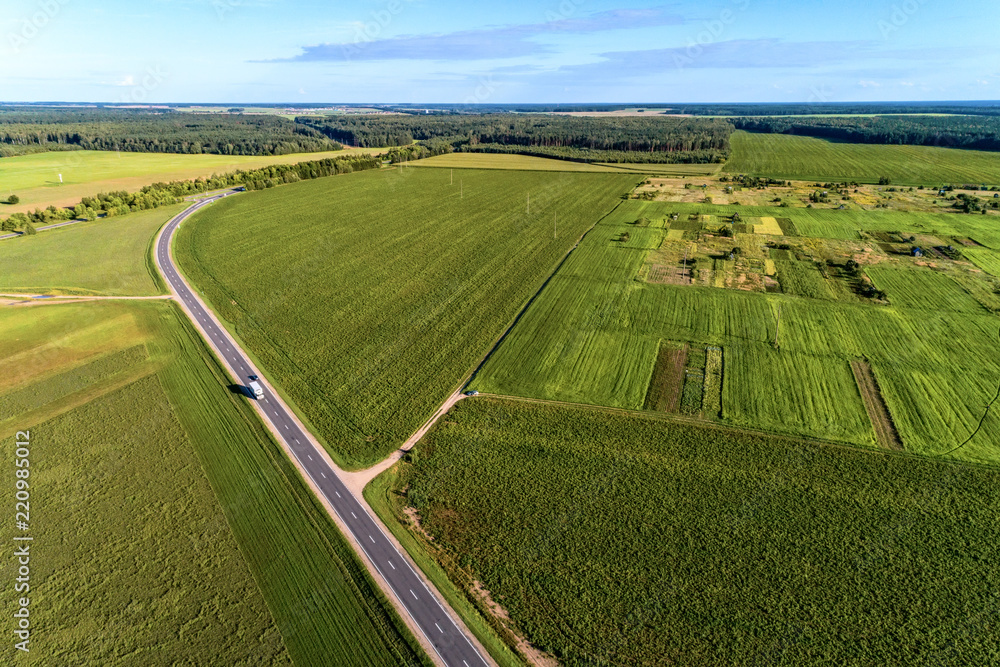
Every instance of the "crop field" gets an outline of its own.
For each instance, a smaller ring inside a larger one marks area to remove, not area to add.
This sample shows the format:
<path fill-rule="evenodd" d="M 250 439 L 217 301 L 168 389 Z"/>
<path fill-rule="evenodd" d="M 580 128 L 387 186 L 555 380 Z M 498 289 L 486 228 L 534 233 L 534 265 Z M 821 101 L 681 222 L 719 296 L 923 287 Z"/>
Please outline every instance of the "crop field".
<path fill-rule="evenodd" d="M 614 207 L 638 179 L 630 175 L 464 170 L 451 186 L 448 169 L 397 169 L 355 174 L 255 192 L 218 203 L 181 227 L 176 250 L 181 266 L 313 427 L 337 462 L 350 467 L 369 466 L 400 445 L 453 392 L 584 231 Z"/>
<path fill-rule="evenodd" d="M 1000 184 L 1000 153 L 922 146 L 855 144 L 834 142 L 810 137 L 776 134 L 762 134 L 737 131 L 731 137 L 732 154 L 724 167 L 724 172 L 768 176 L 773 178 L 877 183 L 881 177 L 890 177 L 895 184 L 937 186 L 946 183 Z"/>
<path fill-rule="evenodd" d="M 972 295 L 944 273 L 909 269 L 898 269 L 876 266 L 865 271 L 877 287 L 884 290 L 891 295 L 891 303 L 910 309 L 945 311 L 974 314 L 983 312 L 983 307 Z"/>
<path fill-rule="evenodd" d="M 0 240 L 0 291 L 48 294 L 90 294 L 128 296 L 153 295 L 163 293 L 151 274 L 154 270 L 149 250 L 153 238 L 161 226 L 186 207 L 181 204 L 90 222 L 75 223 L 66 227 L 48 230 L 33 236 Z"/>
<path fill-rule="evenodd" d="M 428 167 L 482 169 L 559 171 L 576 172 L 600 172 L 619 171 L 616 166 L 595 164 L 516 154 L 468 153 L 457 152 L 439 155 L 410 162 L 408 166 L 419 167 Z"/>
<path fill-rule="evenodd" d="M 996 277 L 1000 277 L 1000 254 L 983 248 L 963 248 L 961 252 L 980 268 L 987 273 Z"/>
<path fill-rule="evenodd" d="M 876 436 L 850 365 L 857 358 L 867 359 L 907 452 L 929 455 L 947 455 L 979 462 L 1000 462 L 1000 418 L 991 410 L 973 439 L 953 453 L 948 453 L 974 433 L 1000 381 L 998 357 L 997 282 L 964 259 L 924 259 L 886 253 L 874 239 L 849 240 L 745 234 L 723 239 L 712 233 L 721 223 L 687 220 L 695 206 L 626 201 L 602 221 L 571 255 L 469 386 L 482 392 L 640 410 L 659 377 L 653 377 L 662 340 L 674 341 L 691 349 L 722 348 L 721 409 L 707 393 L 706 363 L 686 371 L 680 412 L 735 425 L 874 447 Z M 665 233 L 658 224 L 683 227 L 683 240 L 664 238 L 659 249 L 648 243 L 627 247 L 639 233 Z M 785 243 L 784 259 L 775 260 L 774 290 L 745 276 L 765 278 L 767 243 Z M 953 234 L 981 236 L 980 216 L 950 216 Z M 893 225 L 908 235 L 907 214 L 897 213 L 866 227 Z M 880 303 L 854 292 L 867 282 L 886 293 Z M 712 255 L 737 245 L 742 251 L 735 261 Z M 672 278 L 687 253 L 690 277 Z M 851 258 L 860 260 L 855 278 L 843 267 Z M 804 217 L 795 219 L 795 228 L 808 228 Z M 619 240 L 626 229 L 632 229 L 628 244 Z M 671 220 L 671 211 L 683 213 L 678 221 Z"/>
<path fill-rule="evenodd" d="M 226 378 L 170 302 L 94 302 L 4 309 L 0 314 L 0 439 L 9 444 L 16 430 L 31 429 L 34 527 L 32 549 L 45 556 L 32 561 L 32 622 L 45 629 L 45 639 L 32 646 L 32 658 L 78 664 L 117 664 L 143 654 L 142 663 L 325 664 L 381 665 L 422 664 L 419 649 L 344 540 L 242 397 L 229 391 Z M 0 575 L 10 580 L 13 561 L 0 564 Z M 13 507 L 12 484 L 0 494 Z M 12 527 L 6 527 L 2 539 L 11 540 Z"/>
<path fill-rule="evenodd" d="M 643 174 L 677 176 L 707 176 L 717 174 L 723 165 L 715 164 L 672 164 L 588 163 L 517 154 L 481 153 L 454 152 L 410 162 L 408 166 L 425 167 L 546 171 L 634 173 L 638 176 Z"/>
<path fill-rule="evenodd" d="M 275 164 L 288 164 L 344 155 L 346 151 L 324 152 L 275 156 L 230 156 L 210 154 L 122 153 L 107 151 L 64 151 L 41 153 L 0 159 L 0 179 L 3 189 L 0 193 L 0 200 L 5 201 L 9 193 L 17 194 L 20 200 L 17 205 L 0 204 L 0 215 L 53 206 L 73 206 L 83 197 L 117 190 L 136 191 L 151 183 L 191 179 Z M 63 182 L 58 181 L 61 173 Z"/>
<path fill-rule="evenodd" d="M 277 628 L 230 531 L 194 452 L 158 382 L 141 337 L 135 338 L 139 345 L 108 354 L 71 369 L 47 365 L 39 380 L 28 378 L 16 388 L 0 389 L 0 421 L 5 445 L 13 452 L 13 430 L 30 429 L 32 552 L 40 555 L 31 561 L 32 624 L 45 629 L 45 639 L 31 645 L 32 660 L 111 665 L 142 653 L 146 662 L 168 663 L 181 658 L 209 663 L 224 656 L 236 663 L 289 664 L 289 659 Z M 11 352 L 6 337 L 28 328 L 41 309 L 0 312 L 4 357 Z M 34 338 L 19 363 L 45 356 L 45 345 L 65 339 Z M 68 328 L 64 312 L 44 315 L 63 322 L 47 322 L 42 331 Z M 5 581 L 13 581 L 15 559 L 5 559 L 0 571 Z M 3 501 L 13 508 L 13 483 L 0 491 Z M 94 336 L 102 317 L 83 314 Z M 36 424 L 39 410 L 55 402 L 51 416 Z M 66 346 L 80 353 L 86 334 Z M 14 535 L 12 523 L 2 529 L 8 544 Z M 83 392 L 90 401 L 72 401 Z M 112 322 L 121 316 L 102 313 Z M 121 632 L 99 632 L 116 626 Z"/>
<path fill-rule="evenodd" d="M 392 490 L 386 496 L 400 523 L 408 524 L 404 507 L 413 507 L 433 542 L 420 541 L 474 601 L 483 589 L 510 617 L 493 617 L 494 625 L 523 634 L 533 645 L 567 665 L 864 664 L 901 665 L 941 663 L 992 664 L 1000 653 L 1000 640 L 993 630 L 994 583 L 1000 574 L 999 473 L 992 470 L 676 422 L 652 416 L 484 397 L 459 402 L 414 450 L 414 463 L 401 463 Z"/>

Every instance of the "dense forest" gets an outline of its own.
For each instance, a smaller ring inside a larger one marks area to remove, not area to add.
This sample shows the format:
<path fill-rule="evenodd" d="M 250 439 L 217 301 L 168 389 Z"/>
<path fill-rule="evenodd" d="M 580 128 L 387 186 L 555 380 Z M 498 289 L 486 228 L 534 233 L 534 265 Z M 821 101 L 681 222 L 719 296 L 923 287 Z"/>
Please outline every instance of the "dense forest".
<path fill-rule="evenodd" d="M 0 111 L 0 157 L 49 150 L 79 149 L 188 154 L 209 153 L 229 155 L 271 155 L 338 150 L 341 146 L 316 129 L 275 116 L 265 115 L 197 115 L 176 112 L 122 109 L 15 109 Z"/>
<path fill-rule="evenodd" d="M 996 151 L 1000 149 L 1000 116 L 911 116 L 889 115 L 865 117 L 746 117 L 732 119 L 736 128 L 752 132 L 769 133 L 796 134 L 855 143 L 920 145 Z"/>
<path fill-rule="evenodd" d="M 688 161 L 711 162 L 722 160 L 728 152 L 733 126 L 725 120 L 663 117 L 580 117 L 510 114 L 463 115 L 401 115 L 343 116 L 324 118 L 298 117 L 297 122 L 319 130 L 336 141 L 358 147 L 403 146 L 419 141 L 427 144 L 445 142 L 457 150 L 479 150 L 526 153 L 593 161 L 612 160 L 662 162 Z"/>

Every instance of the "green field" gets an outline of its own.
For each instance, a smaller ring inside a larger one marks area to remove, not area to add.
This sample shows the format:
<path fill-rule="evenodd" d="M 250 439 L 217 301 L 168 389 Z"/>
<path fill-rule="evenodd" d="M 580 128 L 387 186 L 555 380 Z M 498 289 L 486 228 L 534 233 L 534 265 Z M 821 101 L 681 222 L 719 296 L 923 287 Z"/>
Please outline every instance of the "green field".
<path fill-rule="evenodd" d="M 695 205 L 655 204 L 625 201 L 584 239 L 469 386 L 482 392 L 642 410 L 661 341 L 674 341 L 702 349 L 712 345 L 723 348 L 721 421 L 734 425 L 874 447 L 874 433 L 849 366 L 852 359 L 865 358 L 870 362 L 907 451 L 930 455 L 945 454 L 975 430 L 1000 379 L 996 350 L 1000 320 L 995 316 L 997 284 L 957 267 L 944 273 L 912 263 L 878 264 L 864 269 L 876 286 L 885 289 L 890 307 L 868 303 L 853 295 L 843 281 L 822 276 L 813 262 L 777 261 L 785 293 L 765 293 L 694 285 L 654 284 L 641 279 L 651 243 L 632 244 L 640 232 L 665 234 L 656 227 L 669 212 L 699 210 Z M 953 456 L 980 462 L 1000 462 L 1000 420 L 991 411 L 978 435 Z M 898 213 L 874 217 L 872 225 L 904 229 L 927 218 Z M 979 234 L 980 216 L 950 216 L 948 222 L 958 234 Z M 794 218 L 797 229 L 808 229 L 811 212 Z M 806 248 L 820 248 L 815 239 L 788 238 Z M 627 224 L 645 216 L 654 223 L 647 229 Z M 740 235 L 743 244 L 764 243 L 760 236 Z M 617 241 L 622 230 L 632 230 L 628 244 Z M 775 330 L 779 309 L 781 321 L 775 350 Z M 861 213 L 856 220 L 833 231 L 860 224 Z M 699 207 L 708 213 L 722 207 Z"/>
<path fill-rule="evenodd" d="M 680 423 L 639 415 L 477 397 L 458 404 L 414 450 L 415 464 L 403 464 L 388 498 L 400 522 L 404 505 L 414 506 L 433 541 L 429 547 L 462 586 L 477 580 L 509 614 L 511 626 L 566 665 L 716 664 L 993 664 L 1000 656 L 1000 640 L 994 631 L 1000 535 L 997 526 L 1000 480 L 996 471 Z"/>
<path fill-rule="evenodd" d="M 0 204 L 0 215 L 54 206 L 74 206 L 82 197 L 118 190 L 136 191 L 151 183 L 191 179 L 275 164 L 289 164 L 345 155 L 346 151 L 324 152 L 275 156 L 230 156 L 210 154 L 124 153 L 97 151 L 65 151 L 41 153 L 0 159 L 0 201 L 5 201 L 9 193 L 18 195 L 20 202 L 16 205 Z M 62 173 L 63 183 L 58 182 Z"/>
<path fill-rule="evenodd" d="M 527 170 L 534 171 L 599 172 L 619 171 L 617 167 L 516 154 L 468 153 L 454 152 L 410 162 L 408 166 L 421 167 L 441 167 L 479 169 Z"/>
<path fill-rule="evenodd" d="M 0 311 L 0 437 L 12 453 L 14 431 L 31 429 L 32 535 L 32 624 L 37 627 L 31 660 L 72 664 L 325 664 L 381 665 L 422 664 L 418 648 L 346 542 L 242 396 L 228 390 L 226 377 L 172 303 L 119 301 L 10 308 Z M 0 575 L 10 582 L 14 559 L 0 563 Z M 2 500 L 13 508 L 13 484 L 0 491 Z M 13 523 L 3 528 L 3 539 L 11 544 Z"/>
<path fill-rule="evenodd" d="M 780 179 L 791 179 L 877 183 L 882 176 L 891 178 L 894 184 L 937 186 L 945 183 L 1000 184 L 1000 153 L 920 146 L 857 144 L 833 142 L 810 137 L 776 134 L 762 134 L 737 131 L 731 137 L 732 153 L 724 168 L 725 172 L 767 176 Z"/>
<path fill-rule="evenodd" d="M 631 175 L 464 170 L 451 186 L 447 169 L 398 169 L 354 174 L 251 193 L 219 203 L 182 226 L 175 247 L 181 266 L 279 387 L 294 402 L 338 463 L 353 467 L 372 464 L 400 445 L 462 381 L 580 235 L 619 202 L 619 197 L 638 181 Z"/>
<path fill-rule="evenodd" d="M 155 267 L 149 251 L 152 240 L 161 226 L 187 206 L 180 204 L 123 216 L 73 224 L 66 227 L 48 230 L 37 235 L 0 240 L 0 291 L 40 293 L 116 295 L 125 296 L 154 295 L 163 292 L 154 276 Z"/>
<path fill-rule="evenodd" d="M 718 164 L 674 164 L 588 163 L 517 154 L 477 153 L 454 152 L 410 162 L 408 166 L 425 167 L 548 171 L 587 172 L 619 172 L 667 176 L 707 176 L 717 174 L 723 166 Z"/>

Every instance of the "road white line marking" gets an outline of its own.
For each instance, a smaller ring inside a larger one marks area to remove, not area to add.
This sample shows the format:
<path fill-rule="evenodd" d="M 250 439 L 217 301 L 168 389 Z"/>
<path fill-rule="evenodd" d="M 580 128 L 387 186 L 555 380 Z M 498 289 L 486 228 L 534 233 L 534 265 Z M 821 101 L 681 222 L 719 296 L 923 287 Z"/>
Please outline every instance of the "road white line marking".
<path fill-rule="evenodd" d="M 391 561 L 387 561 L 394 571 L 396 569 L 394 565 L 393 565 Z"/>
<path fill-rule="evenodd" d="M 307 455 L 310 461 L 314 460 L 312 459 L 314 458 L 310 455 Z"/>
<path fill-rule="evenodd" d="M 325 479 L 326 479 L 326 474 L 321 472 L 321 476 Z"/>
<path fill-rule="evenodd" d="M 412 589 L 409 589 L 409 593 L 410 591 L 412 596 L 413 594 L 414 599 L 417 600 L 419 599 Z"/>
<path fill-rule="evenodd" d="M 335 490 L 335 492 L 338 498 L 341 498 L 341 496 L 338 491 L 337 493 Z"/>
<path fill-rule="evenodd" d="M 374 539 L 371 535 L 368 535 L 373 544 L 375 544 L 376 543 Z"/>
<path fill-rule="evenodd" d="M 357 519 L 357 518 L 356 514 L 352 511 L 351 513 L 353 518 Z"/>
<path fill-rule="evenodd" d="M 463 663 L 465 666 L 466 667 L 470 667 L 467 662 L 463 658 Z"/>
<path fill-rule="evenodd" d="M 288 429 L 288 425 L 286 424 L 285 423 L 284 427 L 287 431 Z"/>

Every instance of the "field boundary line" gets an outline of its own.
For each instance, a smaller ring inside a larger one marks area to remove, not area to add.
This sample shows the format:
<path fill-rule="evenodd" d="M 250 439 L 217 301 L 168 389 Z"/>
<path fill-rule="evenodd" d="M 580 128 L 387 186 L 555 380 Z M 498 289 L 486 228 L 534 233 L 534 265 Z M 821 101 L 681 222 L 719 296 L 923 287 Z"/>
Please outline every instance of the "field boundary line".
<path fill-rule="evenodd" d="M 613 208 L 598 219 L 580 235 L 574 244 L 564 255 L 538 288 L 521 307 L 510 323 L 494 342 L 472 371 L 468 373 L 459 381 L 457 389 L 441 404 L 422 426 L 415 431 L 402 445 L 381 461 L 365 469 L 343 473 L 342 478 L 353 492 L 359 495 L 370 481 L 389 468 L 414 447 L 438 420 L 442 417 L 459 401 L 465 397 L 465 392 L 477 375 L 531 306 L 588 234 L 601 222 L 621 206 L 624 200 L 620 200 Z"/>
<path fill-rule="evenodd" d="M 625 200 L 620 200 L 615 206 L 597 220 L 587 229 L 583 233 L 566 253 L 532 296 L 527 300 L 508 326 L 496 340 L 464 382 L 461 387 L 462 392 L 473 382 L 480 371 L 499 348 L 513 329 L 520 321 L 530 307 L 537 299 L 585 238 L 604 220 L 614 213 L 622 204 Z"/>
<path fill-rule="evenodd" d="M 998 465 L 951 459 L 943 461 L 937 458 L 942 455 L 923 455 L 905 451 L 890 450 L 872 446 L 855 445 L 837 441 L 738 426 L 675 414 L 592 404 L 500 394 L 482 393 L 478 397 L 527 403 L 560 406 L 598 412 L 609 412 L 618 414 L 667 422 L 676 422 L 729 432 L 738 432 L 818 446 L 831 447 L 880 456 L 893 456 L 925 461 L 935 461 L 952 465 L 997 471 Z"/>

